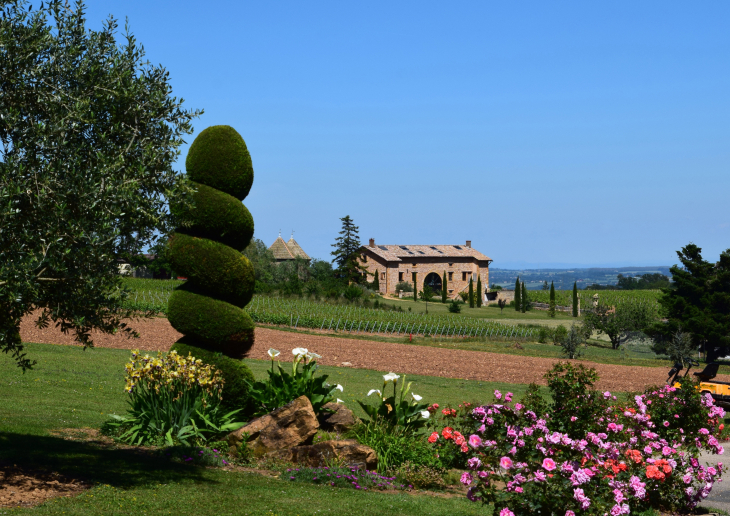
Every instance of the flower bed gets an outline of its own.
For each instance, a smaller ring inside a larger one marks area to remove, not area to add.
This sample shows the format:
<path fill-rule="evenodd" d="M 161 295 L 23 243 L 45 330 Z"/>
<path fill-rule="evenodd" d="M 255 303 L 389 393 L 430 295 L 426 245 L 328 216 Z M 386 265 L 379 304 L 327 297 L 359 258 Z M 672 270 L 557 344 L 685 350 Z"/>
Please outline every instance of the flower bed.
<path fill-rule="evenodd" d="M 344 467 L 336 468 L 323 467 L 319 468 L 303 468 L 287 469 L 286 473 L 290 481 L 320 484 L 336 487 L 344 487 L 367 491 L 368 490 L 388 490 L 397 489 L 404 490 L 411 489 L 413 486 L 397 483 L 395 477 L 389 477 L 380 475 L 375 472 Z M 287 476 L 282 475 L 283 479 Z"/>
<path fill-rule="evenodd" d="M 680 388 L 665 386 L 635 397 L 627 404 L 608 393 L 589 392 L 595 372 L 561 364 L 562 369 L 552 375 L 553 405 L 548 414 L 531 409 L 545 402 L 536 398 L 513 404 L 510 393 L 504 396 L 497 390 L 492 404 L 472 408 L 467 406 L 442 411 L 443 426 L 427 438 L 438 450 L 439 456 L 461 458 L 467 469 L 460 481 L 469 488 L 469 500 L 493 503 L 500 516 L 547 514 L 571 516 L 578 514 L 610 514 L 614 516 L 651 508 L 678 511 L 689 511 L 708 495 L 723 470 L 722 462 L 715 467 L 700 464 L 699 457 L 702 451 L 721 455 L 724 451 L 716 437 L 723 428 L 720 422 L 725 410 L 715 406 L 709 394 L 701 396 L 693 382 L 685 378 Z"/>

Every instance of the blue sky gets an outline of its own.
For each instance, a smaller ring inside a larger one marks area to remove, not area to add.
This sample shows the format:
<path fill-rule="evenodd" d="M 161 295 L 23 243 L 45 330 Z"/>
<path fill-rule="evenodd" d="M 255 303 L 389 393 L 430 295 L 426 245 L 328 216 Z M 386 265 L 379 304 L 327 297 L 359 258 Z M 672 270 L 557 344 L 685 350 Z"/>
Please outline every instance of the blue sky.
<path fill-rule="evenodd" d="M 247 142 L 255 168 L 254 187 L 245 202 L 255 218 L 256 236 L 271 245 L 280 230 L 287 239 L 293 228 L 297 240 L 312 257 L 327 260 L 342 217 L 349 214 L 360 228 L 361 239 L 390 244 L 459 244 L 469 239 L 499 267 L 666 265 L 677 262 L 675 251 L 693 240 L 711 260 L 730 245 L 730 71 L 729 2 L 690 2 L 291 2 L 88 0 L 88 27 L 97 29 L 108 15 L 129 19 L 132 32 L 145 47 L 149 60 L 169 69 L 175 94 L 206 113 L 195 123 L 196 134 L 209 125 L 227 124 L 236 128 Z M 177 166 L 183 171 L 187 145 Z"/>

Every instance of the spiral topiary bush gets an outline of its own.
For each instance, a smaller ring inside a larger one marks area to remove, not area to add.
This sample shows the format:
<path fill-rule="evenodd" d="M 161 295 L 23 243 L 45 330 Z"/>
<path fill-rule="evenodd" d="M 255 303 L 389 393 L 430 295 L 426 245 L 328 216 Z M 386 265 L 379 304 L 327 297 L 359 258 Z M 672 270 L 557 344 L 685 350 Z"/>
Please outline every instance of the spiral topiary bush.
<path fill-rule="evenodd" d="M 186 161 L 187 175 L 196 188 L 190 208 L 172 206 L 173 211 L 186 223 L 178 228 L 168 243 L 167 255 L 173 269 L 188 280 L 174 291 L 168 302 L 168 319 L 174 328 L 185 335 L 184 344 L 236 358 L 242 358 L 254 343 L 254 322 L 243 309 L 251 299 L 255 284 L 254 271 L 250 262 L 241 252 L 252 239 L 254 227 L 253 218 L 241 201 L 247 196 L 253 181 L 253 169 L 250 155 L 243 139 L 231 126 L 211 126 L 200 133 L 191 146 Z"/>

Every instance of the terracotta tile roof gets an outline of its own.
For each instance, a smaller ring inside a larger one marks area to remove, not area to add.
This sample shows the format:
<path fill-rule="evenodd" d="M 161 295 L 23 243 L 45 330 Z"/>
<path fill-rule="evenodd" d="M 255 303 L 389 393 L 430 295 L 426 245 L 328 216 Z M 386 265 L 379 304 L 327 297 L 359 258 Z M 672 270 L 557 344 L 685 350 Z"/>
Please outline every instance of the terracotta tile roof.
<path fill-rule="evenodd" d="M 289 250 L 295 257 L 299 257 L 303 258 L 307 260 L 312 260 L 303 250 L 299 245 L 293 238 L 293 235 L 286 244 Z"/>
<path fill-rule="evenodd" d="M 470 257 L 480 260 L 486 260 L 491 261 L 491 259 L 473 248 L 462 245 L 374 245 L 373 247 L 369 246 L 362 246 L 366 249 L 388 261 L 407 261 L 414 258 L 430 257 L 445 258 L 457 258 Z"/>
<path fill-rule="evenodd" d="M 293 260 L 294 256 L 280 235 L 270 247 L 269 250 L 271 250 L 276 260 Z"/>

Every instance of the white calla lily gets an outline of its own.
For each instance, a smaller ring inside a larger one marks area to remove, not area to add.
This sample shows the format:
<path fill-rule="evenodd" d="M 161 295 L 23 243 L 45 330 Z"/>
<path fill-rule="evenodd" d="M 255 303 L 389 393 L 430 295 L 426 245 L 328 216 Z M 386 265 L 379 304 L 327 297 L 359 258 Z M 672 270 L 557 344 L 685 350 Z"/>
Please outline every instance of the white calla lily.
<path fill-rule="evenodd" d="M 425 410 L 421 411 L 421 414 L 424 419 L 428 419 L 430 416 L 430 414 L 428 410 Z"/>
<path fill-rule="evenodd" d="M 297 357 L 305 356 L 310 352 L 305 348 L 298 348 L 300 347 L 292 349 L 292 353 Z"/>
<path fill-rule="evenodd" d="M 423 399 L 422 396 L 420 396 L 414 393 L 412 393 L 412 396 L 415 401 L 421 401 Z"/>
<path fill-rule="evenodd" d="M 342 385 L 338 384 L 335 387 L 335 389 L 339 390 L 340 392 L 344 392 L 344 389 Z"/>
<path fill-rule="evenodd" d="M 280 355 L 280 351 L 270 348 L 267 353 L 273 359 L 278 356 Z"/>
<path fill-rule="evenodd" d="M 342 400 L 338 398 L 336 401 L 336 403 L 344 403 L 344 400 Z"/>
<path fill-rule="evenodd" d="M 313 352 L 310 352 L 306 353 L 306 355 L 309 360 L 313 360 L 316 359 L 321 358 L 321 355 L 317 354 Z"/>
<path fill-rule="evenodd" d="M 386 383 L 391 381 L 395 381 L 400 378 L 400 376 L 396 374 L 391 372 L 386 375 L 383 375 L 384 380 Z"/>
<path fill-rule="evenodd" d="M 373 389 L 369 391 L 367 395 L 368 396 L 372 395 L 373 393 L 377 393 L 380 397 L 381 393 L 381 391 L 376 389 Z"/>

